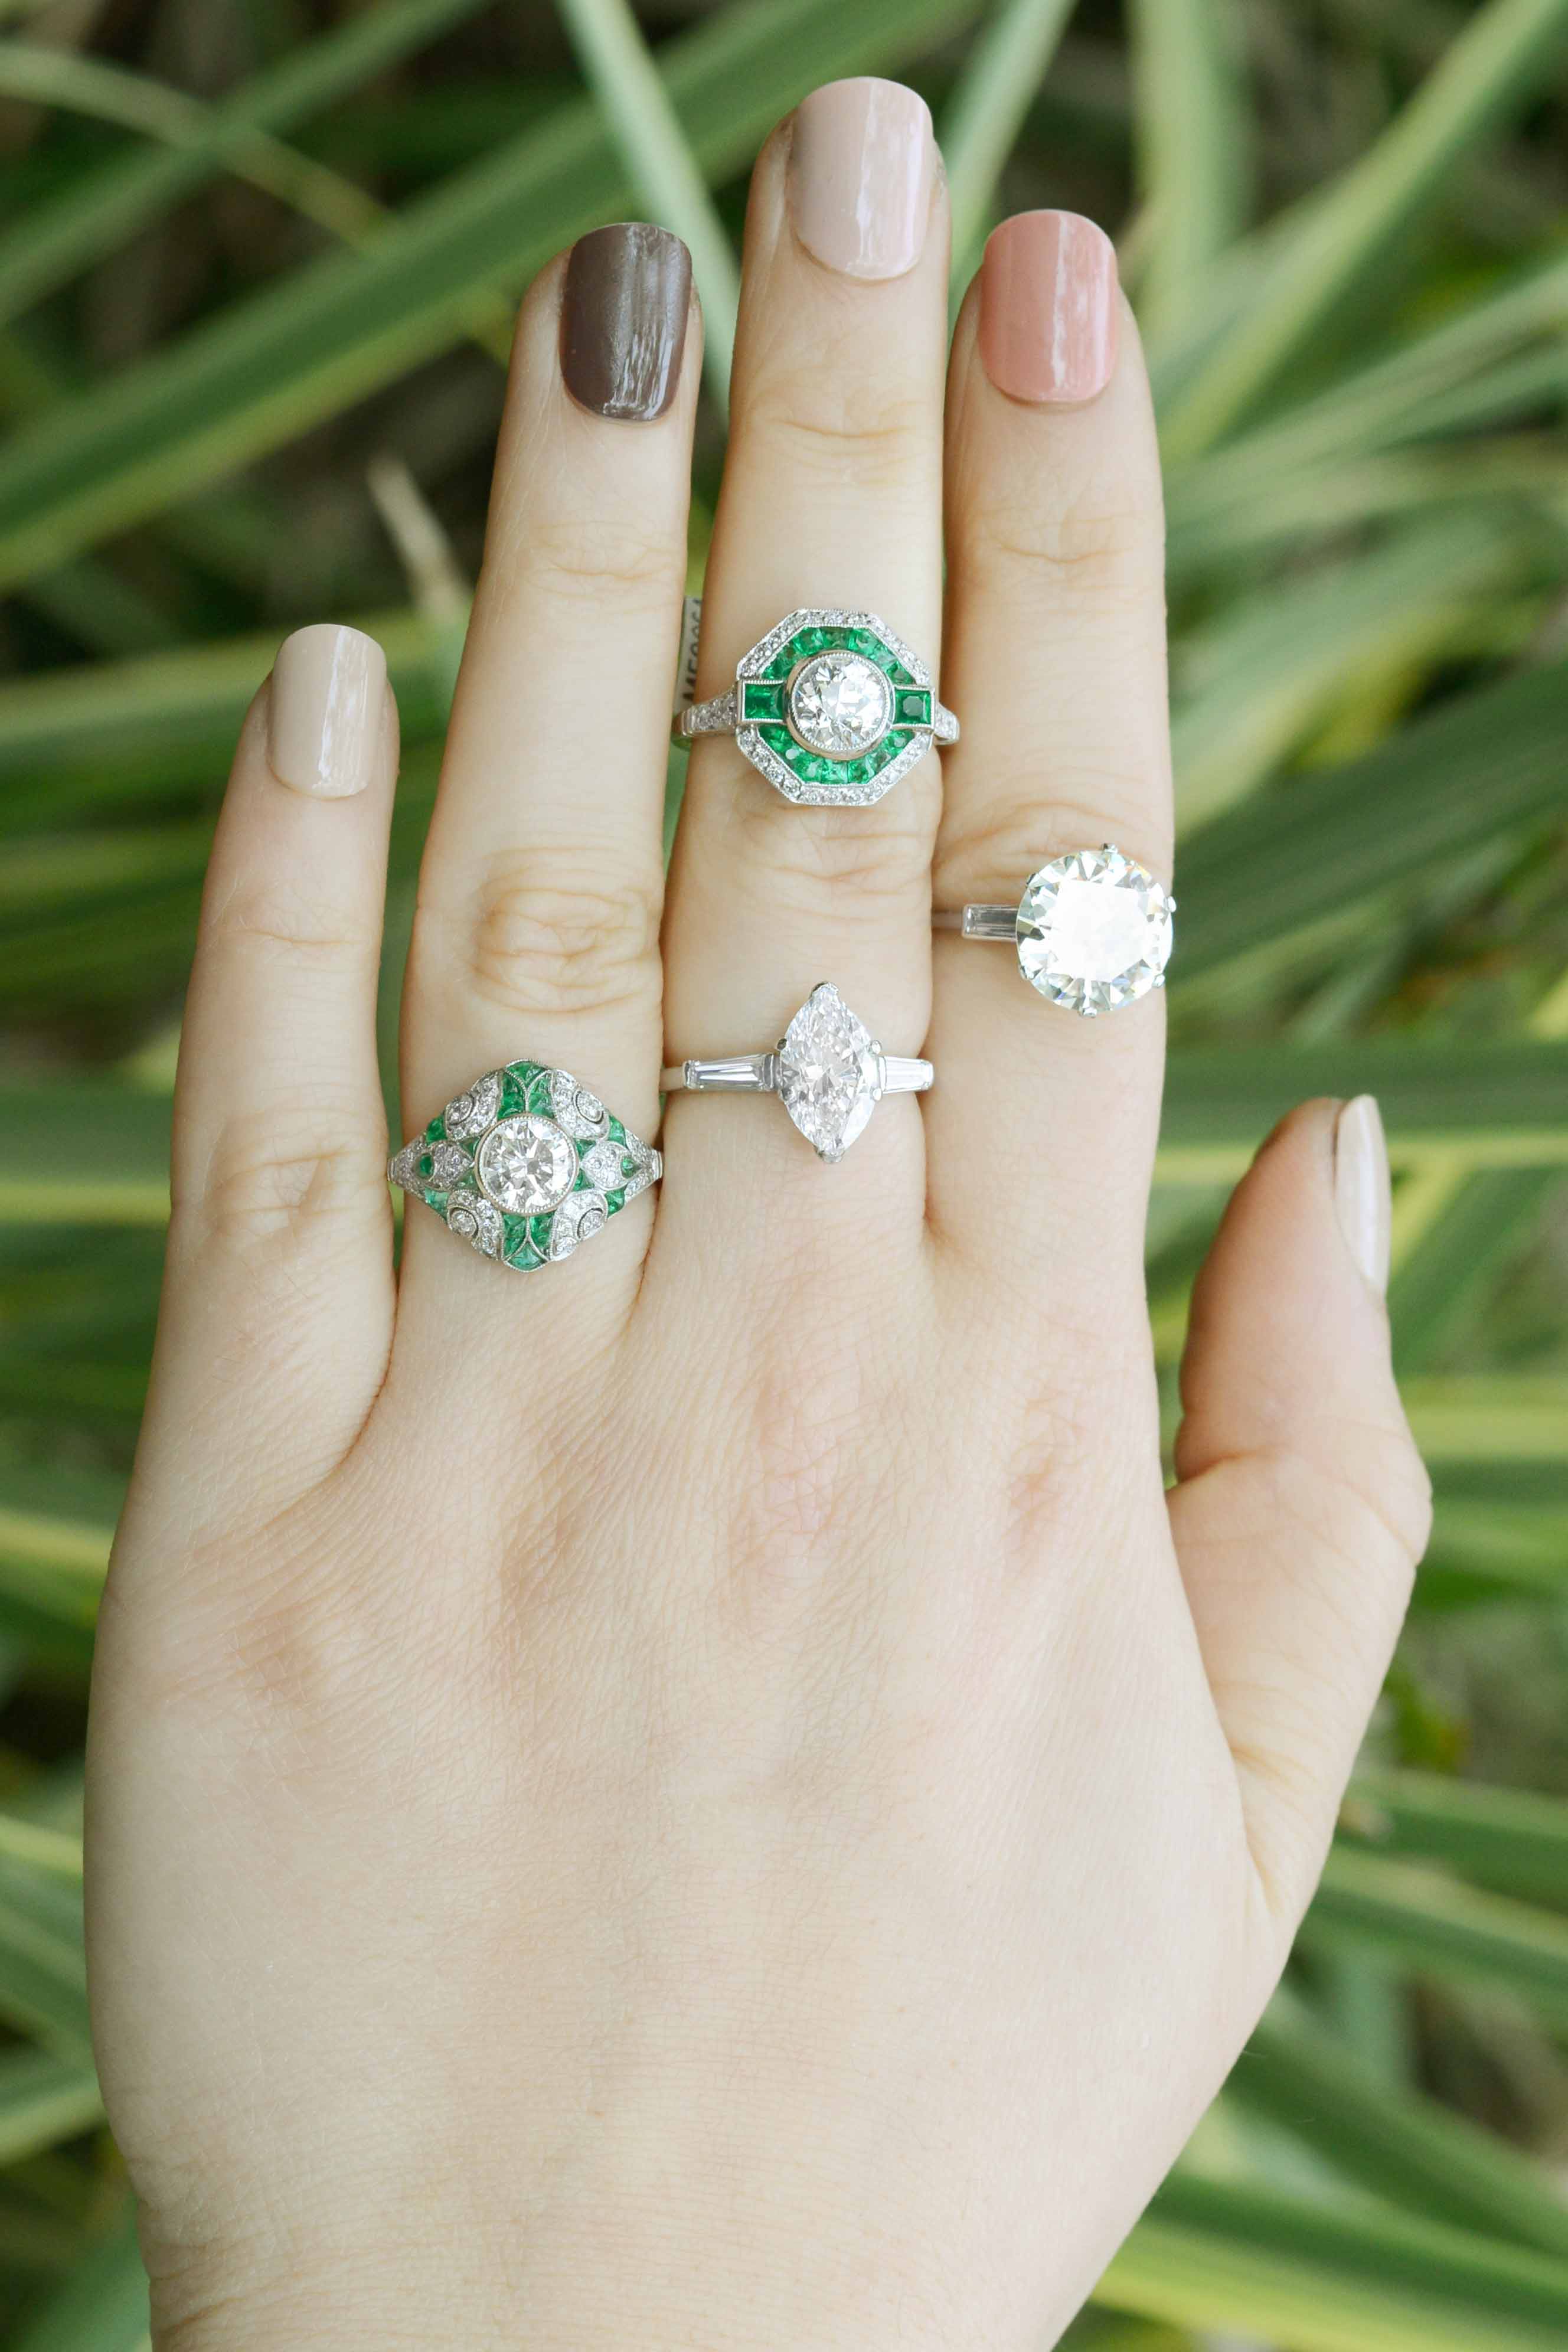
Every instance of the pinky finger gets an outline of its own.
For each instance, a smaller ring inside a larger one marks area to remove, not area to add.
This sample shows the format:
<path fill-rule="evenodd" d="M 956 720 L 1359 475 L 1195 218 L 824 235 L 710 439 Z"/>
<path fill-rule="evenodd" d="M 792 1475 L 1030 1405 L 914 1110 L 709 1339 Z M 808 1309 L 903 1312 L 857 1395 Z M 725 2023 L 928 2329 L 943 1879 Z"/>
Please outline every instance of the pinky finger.
<path fill-rule="evenodd" d="M 1346 1780 L 1389 1662 L 1429 1525 L 1429 1484 L 1407 1427 L 1394 1379 L 1382 1291 L 1387 1270 L 1388 1171 L 1376 1105 L 1367 1097 L 1347 1105 L 1311 1102 L 1292 1114 L 1270 1138 L 1234 1197 L 1197 1286 L 1182 1381 L 1184 1411 L 1170 1506 L 1173 1530 L 1216 1711 L 1233 1756 L 1259 1886 L 1284 1937 L 1291 1935 L 1316 1884 Z"/>
<path fill-rule="evenodd" d="M 251 1501 L 282 1508 L 341 1459 L 363 1422 L 384 1370 L 394 1303 L 385 1128 L 374 1036 L 390 812 L 397 761 L 396 713 L 380 646 L 355 630 L 323 626 L 300 630 L 285 642 L 243 728 L 211 855 L 183 1032 L 174 1108 L 171 1230 L 146 1436 L 219 1469 L 185 1486 L 189 1509 L 230 1520 Z"/>

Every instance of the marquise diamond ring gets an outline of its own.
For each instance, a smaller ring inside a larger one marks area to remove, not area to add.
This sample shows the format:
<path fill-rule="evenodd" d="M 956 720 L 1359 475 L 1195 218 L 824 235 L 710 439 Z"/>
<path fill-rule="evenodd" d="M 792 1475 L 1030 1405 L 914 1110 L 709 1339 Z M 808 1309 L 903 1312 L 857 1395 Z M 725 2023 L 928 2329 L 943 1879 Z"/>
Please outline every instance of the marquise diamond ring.
<path fill-rule="evenodd" d="M 935 697 L 930 670 L 917 654 L 876 614 L 836 608 L 800 608 L 787 615 L 740 658 L 734 687 L 713 699 L 678 708 L 673 730 L 678 741 L 714 733 L 731 734 L 743 755 L 786 799 L 809 805 L 866 805 L 879 800 L 932 746 L 958 740 L 959 721 Z M 694 626 L 689 612 L 681 669 L 683 680 L 694 671 Z"/>
<path fill-rule="evenodd" d="M 602 1230 L 621 1208 L 661 1178 L 662 1156 L 625 1127 L 587 1087 L 560 1069 L 524 1059 L 485 1073 L 388 1161 L 388 1181 L 424 1200 L 458 1236 L 499 1264 L 524 1272 L 563 1259 Z"/>
<path fill-rule="evenodd" d="M 664 1090 L 777 1093 L 795 1125 L 825 1161 L 837 1162 L 863 1131 L 878 1102 L 887 1094 L 925 1091 L 933 1083 L 932 1065 L 922 1059 L 888 1055 L 830 982 L 816 986 L 773 1051 L 713 1059 L 692 1059 L 664 1071 Z"/>
<path fill-rule="evenodd" d="M 1042 866 L 1031 876 L 1017 907 L 970 903 L 959 914 L 936 914 L 934 927 L 960 930 L 965 939 L 1013 943 L 1024 978 L 1047 1000 L 1088 1017 L 1119 1008 L 1163 985 L 1171 951 L 1175 900 L 1147 868 L 1107 843 L 1101 849 L 1072 851 Z"/>

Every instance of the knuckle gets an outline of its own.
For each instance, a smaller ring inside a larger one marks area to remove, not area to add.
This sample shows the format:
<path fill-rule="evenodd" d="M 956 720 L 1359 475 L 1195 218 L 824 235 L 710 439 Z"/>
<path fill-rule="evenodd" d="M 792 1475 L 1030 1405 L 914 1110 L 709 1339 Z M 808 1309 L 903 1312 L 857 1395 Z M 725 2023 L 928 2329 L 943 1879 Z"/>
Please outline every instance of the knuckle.
<path fill-rule="evenodd" d="M 1113 839 L 1124 853 L 1147 864 L 1157 874 L 1169 874 L 1168 829 L 1154 822 L 1154 812 L 1163 803 L 1168 754 L 1163 743 L 1144 764 L 1112 761 L 1064 762 L 1047 776 L 1033 770 L 1005 773 L 989 781 L 983 804 L 967 819 L 963 798 L 945 832 L 936 862 L 935 897 L 943 907 L 980 894 L 1016 898 L 1022 879 L 1049 859 L 1075 847 Z"/>
<path fill-rule="evenodd" d="M 298 1241 L 314 1229 L 344 1214 L 364 1214 L 372 1199 L 384 1194 L 382 1170 L 386 1142 L 384 1123 L 353 1107 L 300 1100 L 232 1118 L 223 1124 L 200 1171 L 185 1171 L 176 1159 L 171 1212 L 183 1229 L 194 1228 L 200 1241 L 247 1249 Z"/>
<path fill-rule="evenodd" d="M 774 913 L 819 915 L 826 898 L 852 920 L 859 916 L 881 921 L 889 907 L 906 910 L 910 895 L 928 892 L 936 784 L 918 772 L 902 780 L 887 799 L 868 811 L 810 811 L 821 824 L 802 824 L 800 812 L 770 791 L 764 798 L 742 790 L 734 803 L 729 847 L 720 851 L 728 876 L 746 875 Z"/>
<path fill-rule="evenodd" d="M 1160 510 L 1123 495 L 1115 486 L 1091 483 L 1059 501 L 988 506 L 978 512 L 967 538 L 966 569 L 977 589 L 1009 593 L 1070 595 L 1079 610 L 1087 597 L 1094 610 L 1115 612 L 1163 601 L 1163 527 Z"/>
<path fill-rule="evenodd" d="M 584 1008 L 644 1006 L 658 995 L 659 973 L 656 893 L 632 881 L 616 890 L 571 859 L 536 851 L 493 864 L 481 887 L 474 911 L 468 963 L 475 987 L 509 1013 L 544 1014 Z"/>
<path fill-rule="evenodd" d="M 883 490 L 907 503 L 913 483 L 924 493 L 926 454 L 934 447 L 935 415 L 930 399 L 906 390 L 881 390 L 866 384 L 861 372 L 827 368 L 774 370 L 754 393 L 750 423 L 777 459 L 805 473 L 813 482 Z"/>
<path fill-rule="evenodd" d="M 598 605 L 608 597 L 620 611 L 660 608 L 673 598 L 684 572 L 687 552 L 667 533 L 639 526 L 632 514 L 606 517 L 563 514 L 532 520 L 521 561 L 541 590 L 552 599 Z"/>
<path fill-rule="evenodd" d="M 299 962 L 335 962 L 363 952 L 367 941 L 346 922 L 343 909 L 312 890 L 303 876 L 276 874 L 241 878 L 205 915 L 203 924 L 204 940 L 245 955 Z"/>

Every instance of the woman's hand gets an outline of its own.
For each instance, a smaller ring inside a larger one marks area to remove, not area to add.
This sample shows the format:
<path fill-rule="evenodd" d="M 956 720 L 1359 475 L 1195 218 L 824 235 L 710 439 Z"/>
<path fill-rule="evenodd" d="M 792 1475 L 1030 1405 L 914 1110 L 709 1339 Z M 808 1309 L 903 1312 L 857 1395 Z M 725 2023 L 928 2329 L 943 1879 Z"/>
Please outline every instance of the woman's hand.
<path fill-rule="evenodd" d="M 893 1053 L 931 1055 L 934 1091 L 885 1101 L 843 1165 L 821 1166 L 773 1100 L 671 1100 L 665 1179 L 566 1265 L 520 1280 L 460 1245 L 415 1203 L 395 1281 L 373 1021 L 396 726 L 378 650 L 348 630 L 291 638 L 247 718 L 214 852 L 180 1071 L 170 1254 L 153 1394 L 103 1616 L 93 1704 L 89 1902 L 96 2028 L 110 2116 L 140 2194 L 160 2346 L 196 2347 L 1037 2347 L 1067 2321 L 1219 2084 L 1280 1969 L 1394 1638 L 1426 1522 L 1426 1489 L 1393 1386 L 1382 1299 L 1387 1176 L 1373 1108 L 1312 1104 L 1284 1124 L 1237 1192 L 1196 1297 L 1175 1489 L 1163 1491 L 1141 1254 L 1163 1053 L 1160 996 L 1090 1023 L 1042 1005 L 1006 953 L 931 934 L 931 908 L 1011 898 L 1047 856 L 1110 838 L 1163 875 L 1172 858 L 1157 461 L 1143 370 L 1104 237 L 1076 217 L 1035 214 L 998 231 L 947 360 L 945 193 L 923 105 L 889 83 L 819 90 L 767 146 L 752 193 L 730 455 L 709 572 L 700 693 L 721 691 L 740 652 L 795 605 L 866 605 L 931 655 L 964 735 L 868 810 L 793 808 L 723 740 L 698 745 L 667 886 L 660 823 L 700 350 L 682 249 L 655 231 L 602 230 L 535 285 L 521 315 L 481 580 L 424 869 L 404 1007 L 404 1097 L 412 1129 L 482 1070 L 521 1055 L 566 1066 L 651 1137 L 664 1061 L 762 1048 L 827 977 Z"/>

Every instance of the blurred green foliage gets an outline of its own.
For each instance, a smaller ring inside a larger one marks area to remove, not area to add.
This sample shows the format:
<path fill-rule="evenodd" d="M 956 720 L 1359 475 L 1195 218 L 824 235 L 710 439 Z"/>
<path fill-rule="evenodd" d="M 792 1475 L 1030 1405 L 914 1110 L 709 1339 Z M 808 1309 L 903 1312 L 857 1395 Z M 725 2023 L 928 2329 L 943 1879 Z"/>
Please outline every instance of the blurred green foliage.
<path fill-rule="evenodd" d="M 119 0 L 98 10 L 6 0 L 0 23 L 0 2343 L 19 2352 L 132 2352 L 147 2325 L 122 2175 L 101 2120 L 88 2045 L 79 1926 L 81 1733 L 94 1609 L 143 1390 L 159 1269 L 169 1083 L 205 845 L 238 717 L 288 627 L 328 615 L 360 619 L 386 644 L 405 722 L 386 975 L 390 1008 L 480 530 L 511 301 L 539 263 L 594 222 L 641 210 L 682 230 L 697 256 L 710 331 L 731 316 L 743 175 L 763 133 L 814 80 L 869 69 L 912 79 L 935 107 L 953 186 L 960 292 L 994 218 L 1043 202 L 1090 212 L 1114 228 L 1146 331 L 1167 448 L 1183 917 L 1166 1125 L 1149 1233 L 1152 1319 L 1171 1402 L 1189 1286 L 1227 1186 L 1277 1113 L 1314 1090 L 1381 1095 L 1398 1176 L 1393 1306 L 1407 1399 L 1437 1481 L 1437 1527 L 1405 1642 L 1287 1984 L 1222 2097 L 1073 2333 L 1107 2352 L 1178 2352 L 1225 2335 L 1297 2352 L 1545 2352 L 1568 2334 L 1568 850 L 1563 751 L 1568 711 L 1568 0 L 674 0 L 631 14 L 616 0 Z M 719 332 L 698 442 L 695 578 L 721 461 L 727 354 Z M 89 1131 L 92 1152 L 50 1165 L 37 1139 Z"/>

